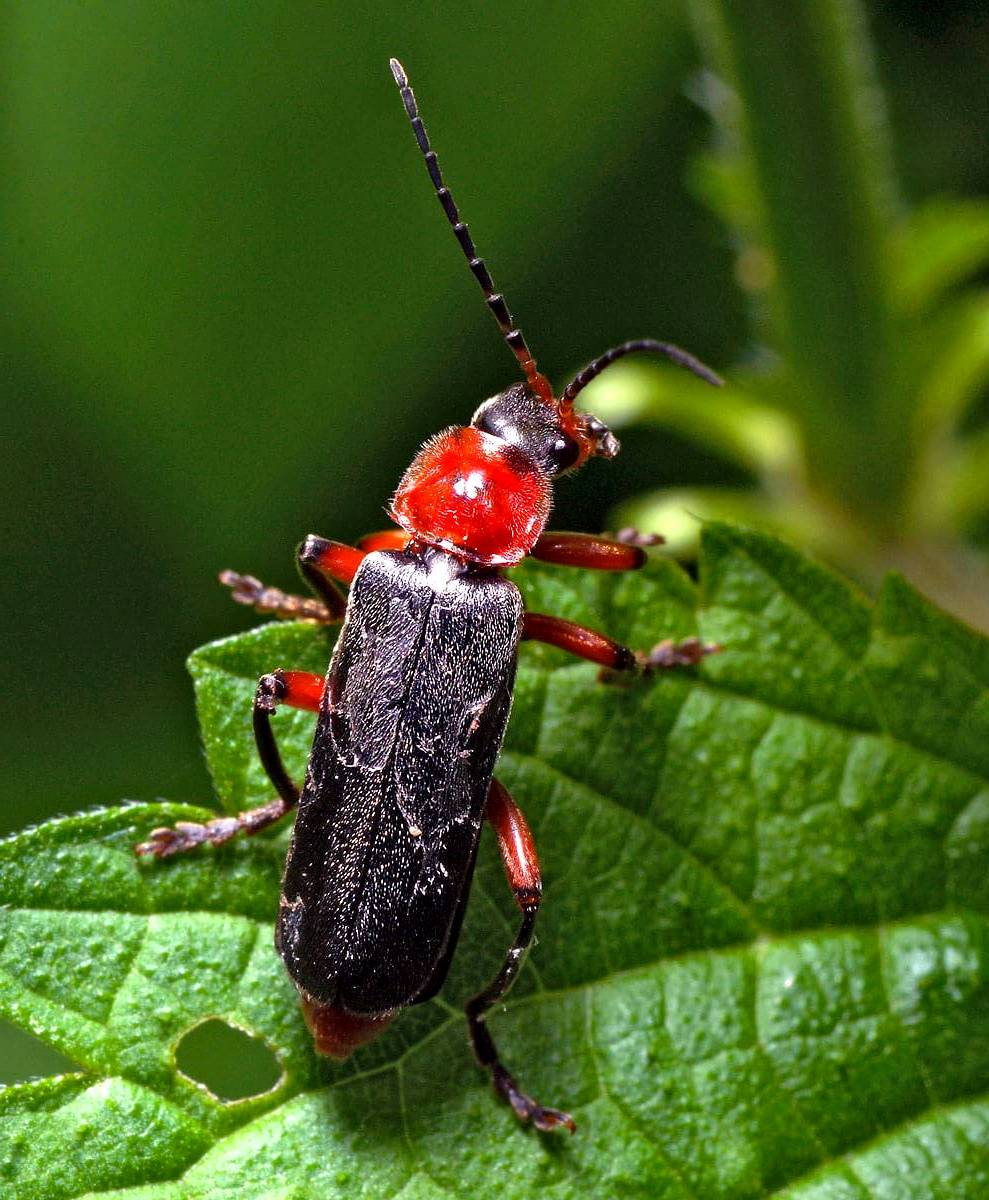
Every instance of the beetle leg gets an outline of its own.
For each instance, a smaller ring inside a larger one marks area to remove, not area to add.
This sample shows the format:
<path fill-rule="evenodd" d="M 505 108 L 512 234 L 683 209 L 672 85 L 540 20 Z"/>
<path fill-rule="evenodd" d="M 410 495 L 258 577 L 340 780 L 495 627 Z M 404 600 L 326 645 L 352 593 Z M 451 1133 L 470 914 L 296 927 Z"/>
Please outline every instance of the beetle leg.
<path fill-rule="evenodd" d="M 407 546 L 411 539 L 409 534 L 401 529 L 390 529 L 372 533 L 364 536 L 358 542 L 359 549 L 368 552 L 380 550 L 404 550 Z"/>
<path fill-rule="evenodd" d="M 614 540 L 581 533 L 548 531 L 539 537 L 530 553 L 531 557 L 555 564 L 591 569 L 618 571 L 638 569 L 646 563 L 646 555 L 643 546 L 659 544 L 664 540 L 656 535 L 632 539 L 624 537 Z"/>
<path fill-rule="evenodd" d="M 134 847 L 137 854 L 164 858 L 192 849 L 204 843 L 222 844 L 241 832 L 251 836 L 283 817 L 298 801 L 299 789 L 287 774 L 270 725 L 271 714 L 282 704 L 315 712 L 319 712 L 325 683 L 323 677 L 306 672 L 279 670 L 262 677 L 258 684 L 253 707 L 253 726 L 260 759 L 279 796 L 269 803 L 233 816 L 222 816 L 204 823 L 178 822 L 175 827 L 160 827 L 152 830 L 147 841 Z"/>
<path fill-rule="evenodd" d="M 267 587 L 255 577 L 224 569 L 219 576 L 220 582 L 232 589 L 232 597 L 236 602 L 253 607 L 259 612 L 287 619 L 307 619 L 329 624 L 341 622 L 346 610 L 346 600 L 337 586 L 337 582 L 349 585 L 368 550 L 355 548 L 310 534 L 297 549 L 297 564 L 304 578 L 318 596 L 318 600 L 286 593 L 280 589 Z"/>
<path fill-rule="evenodd" d="M 656 669 L 695 665 L 707 655 L 720 651 L 720 644 L 701 642 L 696 636 L 677 642 L 667 638 L 648 652 L 634 652 L 611 638 L 564 619 L 545 614 L 527 612 L 524 616 L 522 638 L 551 644 L 614 671 L 626 671 L 638 666 L 647 673 Z M 660 544 L 663 539 L 657 535 L 640 535 L 633 528 L 619 531 L 617 541 L 579 533 L 547 532 L 540 536 L 531 552 L 532 557 L 556 564 L 603 570 L 629 570 L 641 567 L 645 561 L 644 546 Z"/>
<path fill-rule="evenodd" d="M 346 601 L 336 584 L 341 583 L 347 585 L 351 583 L 360 564 L 366 556 L 367 551 L 326 539 L 311 533 L 301 543 L 297 552 L 297 563 L 304 578 L 337 619 L 342 619 L 346 609 Z"/>
<path fill-rule="evenodd" d="M 611 638 L 583 626 L 551 615 L 531 612 L 524 612 L 522 638 L 540 641 L 557 647 L 602 666 L 616 670 L 633 669 L 637 664 L 637 658 L 632 650 Z"/>
<path fill-rule="evenodd" d="M 235 602 L 252 607 L 260 613 L 272 615 L 284 619 L 310 620 L 327 624 L 338 623 L 342 617 L 342 611 L 336 611 L 336 602 L 333 609 L 322 600 L 290 594 L 276 588 L 268 587 L 255 577 L 238 573 L 231 570 L 223 570 L 218 577 L 219 581 L 232 590 L 232 598 Z"/>
<path fill-rule="evenodd" d="M 648 674 L 654 670 L 696 665 L 707 655 L 720 652 L 722 648 L 718 643 L 704 643 L 695 636 L 677 642 L 667 638 L 647 652 L 635 652 L 607 636 L 572 622 L 546 614 L 526 612 L 523 618 L 523 639 L 536 640 L 555 646 L 613 671 L 627 671 L 638 667 Z"/>
<path fill-rule="evenodd" d="M 485 1013 L 504 996 L 514 981 L 532 937 L 541 894 L 539 865 L 532 836 L 523 814 L 506 789 L 496 780 L 492 780 L 487 797 L 486 818 L 495 830 L 507 876 L 522 914 L 519 930 L 499 973 L 489 985 L 467 1003 L 466 1012 L 473 1049 L 479 1064 L 490 1071 L 495 1089 L 510 1105 L 520 1121 L 531 1121 L 536 1128 L 545 1131 L 564 1125 L 573 1133 L 576 1125 L 568 1113 L 542 1106 L 520 1090 L 514 1078 L 500 1060 L 494 1041 L 487 1027 Z"/>

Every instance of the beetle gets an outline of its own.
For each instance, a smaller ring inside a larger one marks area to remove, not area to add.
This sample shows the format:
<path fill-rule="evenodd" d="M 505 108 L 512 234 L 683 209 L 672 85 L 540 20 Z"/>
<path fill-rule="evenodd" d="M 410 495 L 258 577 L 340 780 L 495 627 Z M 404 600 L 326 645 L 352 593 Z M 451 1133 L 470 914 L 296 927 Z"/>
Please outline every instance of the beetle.
<path fill-rule="evenodd" d="M 716 386 L 720 378 L 679 347 L 649 339 L 629 341 L 594 359 L 556 397 L 494 284 L 444 180 L 401 63 L 389 63 L 438 199 L 524 379 L 481 404 L 468 425 L 449 428 L 426 441 L 401 480 L 390 507 L 397 528 L 371 535 L 353 547 L 310 534 L 298 549 L 298 566 L 318 599 L 292 596 L 232 570 L 220 574 L 235 600 L 275 616 L 343 624 L 325 677 L 281 668 L 260 678 L 252 710 L 258 754 L 276 793 L 274 801 L 240 815 L 155 829 L 135 851 L 160 858 L 258 831 L 296 810 L 274 936 L 320 1053 L 341 1059 L 380 1034 L 401 1009 L 432 999 L 447 977 L 467 903 L 483 821 L 492 825 L 522 921 L 497 976 L 465 1006 L 474 1055 L 519 1118 L 542 1130 L 576 1127 L 570 1114 L 538 1103 L 524 1092 L 499 1057 L 485 1015 L 508 991 L 531 941 L 541 893 L 540 868 L 526 817 L 493 772 L 508 719 L 520 639 L 540 640 L 616 672 L 696 663 L 716 648 L 691 639 L 638 654 L 603 634 L 550 615 L 526 611 L 519 590 L 503 573 L 528 555 L 551 563 L 611 571 L 640 568 L 654 539 L 545 532 L 554 480 L 595 456 L 613 459 L 620 445 L 603 423 L 574 407 L 578 394 L 608 366 L 631 353 L 656 352 Z M 300 790 L 283 765 L 270 720 L 279 705 L 318 713 L 304 784 Z"/>

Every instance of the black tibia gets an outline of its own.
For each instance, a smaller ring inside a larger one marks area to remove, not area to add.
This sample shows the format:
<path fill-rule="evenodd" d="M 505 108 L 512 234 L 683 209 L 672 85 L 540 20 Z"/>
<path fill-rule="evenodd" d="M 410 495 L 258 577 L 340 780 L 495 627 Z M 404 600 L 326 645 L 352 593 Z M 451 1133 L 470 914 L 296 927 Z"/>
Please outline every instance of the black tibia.
<path fill-rule="evenodd" d="M 286 619 L 310 620 L 325 623 L 337 623 L 343 614 L 331 610 L 324 601 L 286 593 L 279 589 L 266 586 L 254 576 L 240 574 L 230 570 L 225 570 L 218 575 L 220 583 L 232 589 L 232 599 L 238 603 L 252 607 L 258 612 Z"/>
<path fill-rule="evenodd" d="M 254 834 L 282 818 L 297 803 L 299 790 L 287 775 L 270 724 L 270 715 L 285 697 L 287 689 L 282 671 L 277 671 L 261 678 L 255 696 L 253 711 L 254 732 L 260 758 L 278 794 L 277 800 L 234 816 L 223 816 L 204 823 L 179 822 L 173 827 L 160 827 L 152 830 L 147 841 L 136 846 L 134 851 L 139 855 L 151 855 L 162 858 L 185 852 L 205 843 L 222 844 L 240 833 Z"/>
<path fill-rule="evenodd" d="M 492 1082 L 498 1094 L 510 1104 L 517 1117 L 522 1121 L 530 1121 L 538 1129 L 546 1132 L 562 1125 L 574 1133 L 577 1126 L 569 1114 L 553 1108 L 542 1106 L 520 1089 L 515 1079 L 500 1060 L 497 1049 L 486 1023 L 486 1012 L 504 996 L 513 983 L 532 938 L 539 901 L 534 899 L 525 905 L 519 930 L 498 975 L 485 989 L 470 1000 L 465 1008 L 472 1045 L 478 1063 L 491 1072 Z"/>
<path fill-rule="evenodd" d="M 288 690 L 284 672 L 279 670 L 261 677 L 256 690 L 252 715 L 254 736 L 260 760 L 279 797 L 273 804 L 281 804 L 280 816 L 295 806 L 299 800 L 300 789 L 290 778 L 284 766 L 271 726 L 270 717 L 279 704 L 287 700 Z M 277 815 L 270 820 L 277 820 Z"/>
<path fill-rule="evenodd" d="M 575 1124 L 569 1115 L 558 1110 L 541 1106 L 521 1090 L 499 1058 L 496 1047 L 486 1024 L 485 1013 L 504 996 L 515 979 L 532 936 L 541 893 L 539 865 L 533 839 L 524 815 L 505 788 L 496 780 L 491 780 L 485 816 L 495 831 L 506 872 L 516 900 L 523 914 L 519 931 L 496 978 L 467 1004 L 466 1009 L 472 1043 L 478 1062 L 491 1072 L 493 1083 L 498 1093 L 509 1103 L 520 1120 L 531 1121 L 540 1130 L 549 1130 L 562 1125 L 574 1132 Z"/>

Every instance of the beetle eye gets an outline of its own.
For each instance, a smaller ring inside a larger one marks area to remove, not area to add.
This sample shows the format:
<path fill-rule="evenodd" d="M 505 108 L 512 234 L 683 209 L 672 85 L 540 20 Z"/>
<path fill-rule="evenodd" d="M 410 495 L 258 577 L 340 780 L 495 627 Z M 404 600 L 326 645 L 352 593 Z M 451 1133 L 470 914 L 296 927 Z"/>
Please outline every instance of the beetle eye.
<path fill-rule="evenodd" d="M 560 435 L 554 442 L 548 456 L 551 461 L 554 475 L 562 474 L 574 466 L 579 460 L 581 453 L 581 449 L 577 441 L 565 435 Z"/>

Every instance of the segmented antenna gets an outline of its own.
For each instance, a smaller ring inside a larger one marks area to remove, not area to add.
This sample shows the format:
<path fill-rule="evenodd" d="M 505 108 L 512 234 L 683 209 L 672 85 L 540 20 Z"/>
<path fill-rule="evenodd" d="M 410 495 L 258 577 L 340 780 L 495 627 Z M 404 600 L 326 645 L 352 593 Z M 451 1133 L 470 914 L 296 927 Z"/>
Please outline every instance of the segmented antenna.
<path fill-rule="evenodd" d="M 418 106 L 404 69 L 397 59 L 391 58 L 390 66 L 437 196 L 471 269 L 484 294 L 486 303 L 495 319 L 507 344 L 516 357 L 533 391 L 549 402 L 553 402 L 552 386 L 538 368 L 521 331 L 516 327 L 503 295 L 495 290 L 491 276 L 483 259 L 479 256 L 467 226 L 461 219 L 458 209 L 450 191 L 444 182 L 437 159 L 418 111 Z"/>
<path fill-rule="evenodd" d="M 674 345 L 650 339 L 637 339 L 608 350 L 579 372 L 567 386 L 559 402 L 561 412 L 572 407 L 576 396 L 611 364 L 631 353 L 650 352 L 659 354 L 691 372 L 713 386 L 723 386 L 723 380 L 714 372 L 689 353 Z"/>

